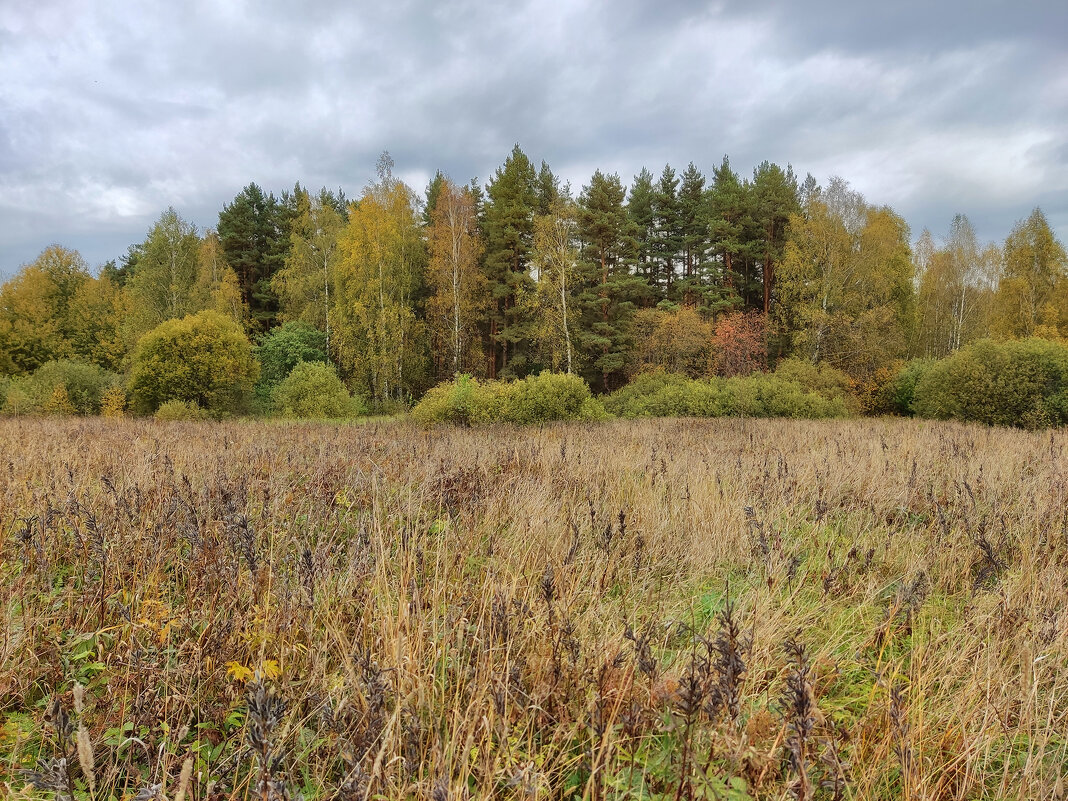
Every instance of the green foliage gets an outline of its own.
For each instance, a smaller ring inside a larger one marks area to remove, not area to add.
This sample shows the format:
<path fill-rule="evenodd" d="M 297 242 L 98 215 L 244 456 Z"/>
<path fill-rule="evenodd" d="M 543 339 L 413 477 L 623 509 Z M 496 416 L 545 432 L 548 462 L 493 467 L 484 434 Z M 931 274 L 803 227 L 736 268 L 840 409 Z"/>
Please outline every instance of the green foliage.
<path fill-rule="evenodd" d="M 204 420 L 209 418 L 208 413 L 193 402 L 178 400 L 170 400 L 161 404 L 154 414 L 155 420 L 168 421 Z"/>
<path fill-rule="evenodd" d="M 274 404 L 283 416 L 291 418 L 339 418 L 364 414 L 368 412 L 359 401 L 351 397 L 332 366 L 321 362 L 301 362 L 294 367 L 287 377 L 278 385 L 273 394 Z"/>
<path fill-rule="evenodd" d="M 704 417 L 738 416 L 755 417 L 788 417 L 813 419 L 848 416 L 851 406 L 831 376 L 807 375 L 809 385 L 798 379 L 799 369 L 791 365 L 785 373 L 761 374 L 726 379 L 692 380 L 683 376 L 661 372 L 646 373 L 639 376 L 630 384 L 605 399 L 604 405 L 608 412 L 622 417 L 670 417 L 681 416 Z"/>
<path fill-rule="evenodd" d="M 130 384 L 132 407 L 141 414 L 151 414 L 168 400 L 188 401 L 215 415 L 240 412 L 246 410 L 259 369 L 244 331 L 233 321 L 211 310 L 180 319 L 166 321 L 141 338 L 136 350 Z"/>
<path fill-rule="evenodd" d="M 294 321 L 272 329 L 262 340 L 256 352 L 261 367 L 260 378 L 256 388 L 257 395 L 264 399 L 269 398 L 274 389 L 281 383 L 300 362 L 328 362 L 325 333 L 307 323 Z"/>
<path fill-rule="evenodd" d="M 924 372 L 915 385 L 912 407 L 919 416 L 941 419 L 953 419 L 1033 429 L 1068 423 L 1068 347 L 1052 341 L 1034 338 L 1000 343 L 989 340 L 980 340 L 949 357 L 933 364 Z"/>
<path fill-rule="evenodd" d="M 913 404 L 917 385 L 937 361 L 929 359 L 915 359 L 903 364 L 886 387 L 887 396 L 885 400 L 888 410 L 896 414 L 908 416 L 913 414 Z"/>
<path fill-rule="evenodd" d="M 803 359 L 792 358 L 779 361 L 774 372 L 775 377 L 799 384 L 805 391 L 815 393 L 830 401 L 840 401 L 847 406 L 851 406 L 854 401 L 852 394 L 853 381 L 846 373 L 826 363 L 816 364 Z"/>
<path fill-rule="evenodd" d="M 32 413 L 92 415 L 99 413 L 102 398 L 108 387 L 117 383 L 118 377 L 98 366 L 70 360 L 50 361 L 40 366 L 32 375 L 9 381 L 0 401 L 0 405 L 6 414 L 21 414 Z"/>
<path fill-rule="evenodd" d="M 600 420 L 608 417 L 600 402 L 592 397 L 588 386 L 579 376 L 544 372 L 515 382 L 490 381 L 481 383 L 467 375 L 458 376 L 453 382 L 442 384 L 430 390 L 412 411 L 412 418 L 425 425 L 443 422 L 464 425 L 499 422 L 531 424 L 565 420 Z"/>

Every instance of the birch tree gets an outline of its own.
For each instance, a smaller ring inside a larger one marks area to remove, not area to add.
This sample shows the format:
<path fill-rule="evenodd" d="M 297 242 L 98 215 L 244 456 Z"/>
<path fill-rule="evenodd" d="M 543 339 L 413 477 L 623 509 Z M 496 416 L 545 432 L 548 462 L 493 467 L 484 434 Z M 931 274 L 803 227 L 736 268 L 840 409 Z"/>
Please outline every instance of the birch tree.
<path fill-rule="evenodd" d="M 427 304 L 427 316 L 438 379 L 462 372 L 484 375 L 485 367 L 479 339 L 478 325 L 487 305 L 487 281 L 477 266 L 483 247 L 477 225 L 477 207 L 470 189 L 458 187 L 447 178 L 442 179 L 436 190 L 427 233 L 429 251 L 428 284 L 432 294 Z"/>

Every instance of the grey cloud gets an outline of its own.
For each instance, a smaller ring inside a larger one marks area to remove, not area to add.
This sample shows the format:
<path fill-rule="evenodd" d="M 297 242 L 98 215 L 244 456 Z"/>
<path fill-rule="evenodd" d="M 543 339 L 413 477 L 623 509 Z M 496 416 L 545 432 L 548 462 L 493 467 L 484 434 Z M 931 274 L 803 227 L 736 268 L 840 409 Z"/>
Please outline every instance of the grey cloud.
<path fill-rule="evenodd" d="M 1068 120 L 1068 60 L 1052 31 L 1064 31 L 1068 9 L 1037 3 L 882 4 L 877 8 L 843 0 L 728 2 L 600 0 L 496 4 L 477 2 L 189 2 L 155 6 L 47 0 L 25 8 L 0 10 L 0 72 L 20 78 L 0 85 L 0 273 L 10 273 L 54 240 L 81 249 L 91 264 L 121 255 L 169 204 L 202 227 L 214 225 L 219 208 L 251 180 L 277 192 L 294 184 L 341 186 L 353 196 L 371 179 L 378 152 L 389 148 L 402 175 L 418 178 L 441 168 L 458 180 L 489 178 L 517 141 L 535 161 L 543 158 L 577 190 L 597 167 L 629 179 L 641 168 L 695 162 L 708 172 L 726 152 L 743 172 L 765 158 L 818 174 L 841 173 L 876 202 L 890 202 L 916 229 L 945 227 L 956 211 L 971 213 L 982 236 L 998 238 L 1039 202 L 1064 238 L 1068 203 L 1068 155 L 1061 134 Z"/>

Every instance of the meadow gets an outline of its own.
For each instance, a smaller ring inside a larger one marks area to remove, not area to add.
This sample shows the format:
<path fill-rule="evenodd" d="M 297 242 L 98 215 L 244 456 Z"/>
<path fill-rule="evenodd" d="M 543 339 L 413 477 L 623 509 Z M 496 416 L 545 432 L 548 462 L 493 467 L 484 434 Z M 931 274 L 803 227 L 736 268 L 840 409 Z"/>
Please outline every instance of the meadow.
<path fill-rule="evenodd" d="M 533 427 L 421 428 L 402 421 L 348 424 L 8 418 L 0 427 L 0 795 L 25 799 L 542 799 L 1068 799 L 1068 430 L 1025 431 L 916 420 L 643 420 Z"/>

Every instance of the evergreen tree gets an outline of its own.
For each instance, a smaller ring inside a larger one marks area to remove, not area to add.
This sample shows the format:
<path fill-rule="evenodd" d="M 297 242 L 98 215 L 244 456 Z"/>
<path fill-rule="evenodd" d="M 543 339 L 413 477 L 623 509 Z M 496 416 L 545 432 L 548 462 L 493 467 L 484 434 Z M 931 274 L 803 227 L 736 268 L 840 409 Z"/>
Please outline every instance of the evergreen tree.
<path fill-rule="evenodd" d="M 799 210 L 797 181 L 790 166 L 784 171 L 777 165 L 764 161 L 754 171 L 753 190 L 753 211 L 759 238 L 759 247 L 756 255 L 761 265 L 762 307 L 765 314 L 769 313 L 774 294 L 775 270 L 782 257 L 786 239 L 786 231 L 790 216 Z"/>
<path fill-rule="evenodd" d="M 669 291 L 676 277 L 676 266 L 682 253 L 684 240 L 680 202 L 678 193 L 679 181 L 671 165 L 666 165 L 655 187 L 653 197 L 653 228 L 652 253 L 655 269 L 650 282 L 654 287 L 660 287 Z"/>
<path fill-rule="evenodd" d="M 633 256 L 636 272 L 643 277 L 651 288 L 655 288 L 655 271 L 653 260 L 654 190 L 652 173 L 643 167 L 632 183 L 627 203 L 627 210 L 636 244 Z"/>
<path fill-rule="evenodd" d="M 289 247 L 290 221 L 296 216 L 299 191 L 285 195 L 282 203 L 271 194 L 265 194 L 257 184 L 251 182 L 220 212 L 218 230 L 227 261 L 237 274 L 244 303 L 249 307 L 253 328 L 263 331 L 271 327 L 277 318 L 278 299 L 271 287 L 271 280 L 277 270 L 282 267 Z"/>
<path fill-rule="evenodd" d="M 624 203 L 626 192 L 617 174 L 604 175 L 598 169 L 580 195 L 577 211 L 577 234 L 582 244 L 580 258 L 583 290 L 578 299 L 582 313 L 579 337 L 589 371 L 587 377 L 590 385 L 605 391 L 621 383 L 627 354 L 631 344 L 631 323 L 637 302 L 650 293 L 644 278 L 631 273 L 629 267 L 637 247 L 634 224 Z"/>
<path fill-rule="evenodd" d="M 705 178 L 692 162 L 683 173 L 678 195 L 683 266 L 683 276 L 675 294 L 688 305 L 695 304 L 701 292 L 702 279 L 706 272 L 706 263 L 709 252 L 709 227 L 707 198 L 704 190 Z"/>
<path fill-rule="evenodd" d="M 713 258 L 709 265 L 709 272 L 713 272 L 708 283 L 717 285 L 723 289 L 719 296 L 726 301 L 722 306 L 729 307 L 737 303 L 739 286 L 742 277 L 740 270 L 744 259 L 746 223 L 748 212 L 748 194 L 745 185 L 731 168 L 728 157 L 724 156 L 720 166 L 713 171 L 713 180 L 708 192 L 709 234 Z"/>
<path fill-rule="evenodd" d="M 531 290 L 533 285 L 529 270 L 529 256 L 532 245 L 535 213 L 538 205 L 537 175 L 530 161 L 517 144 L 503 166 L 498 169 L 487 187 L 488 200 L 484 207 L 483 227 L 485 246 L 484 268 L 491 302 L 488 324 L 488 377 L 524 375 L 531 367 L 528 350 L 530 323 L 529 315 L 517 302 L 518 295 Z"/>

